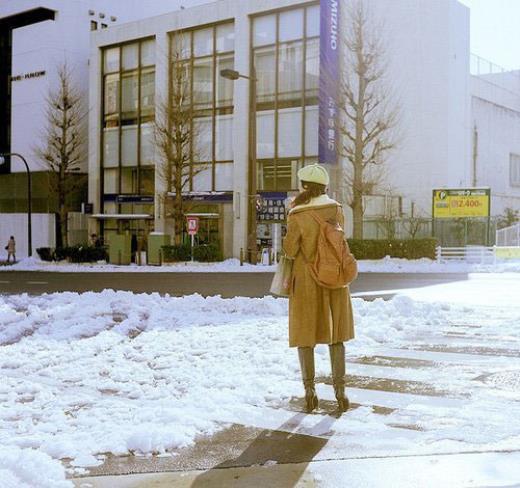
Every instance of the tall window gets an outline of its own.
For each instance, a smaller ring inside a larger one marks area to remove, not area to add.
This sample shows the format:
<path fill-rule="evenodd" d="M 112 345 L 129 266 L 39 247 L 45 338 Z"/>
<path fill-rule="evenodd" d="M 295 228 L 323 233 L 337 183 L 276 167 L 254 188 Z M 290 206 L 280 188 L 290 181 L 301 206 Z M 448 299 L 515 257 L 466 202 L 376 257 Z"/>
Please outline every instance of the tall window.
<path fill-rule="evenodd" d="M 510 186 L 516 187 L 520 186 L 520 155 L 516 154 L 510 153 Z"/>
<path fill-rule="evenodd" d="M 253 20 L 252 43 L 252 56 L 257 80 L 257 132 L 258 186 L 259 190 L 297 190 L 297 170 L 303 165 L 317 162 L 318 148 L 318 90 L 319 68 L 319 5 L 309 6 L 256 17 Z"/>
<path fill-rule="evenodd" d="M 102 143 L 103 205 L 105 213 L 117 213 L 124 209 L 117 201 L 117 195 L 154 195 L 154 158 L 153 125 L 155 113 L 155 42 L 152 38 L 127 44 L 108 48 L 103 51 L 103 120 Z M 148 214 L 154 212 L 151 204 L 146 210 Z"/>
<path fill-rule="evenodd" d="M 182 46 L 171 46 L 182 53 L 182 57 L 186 62 L 192 75 L 192 95 L 190 101 L 193 105 L 194 115 L 192 134 L 192 163 L 197 170 L 203 166 L 203 170 L 190 179 L 190 191 L 233 191 L 233 145 L 232 141 L 233 123 L 233 82 L 220 76 L 220 70 L 234 68 L 234 23 L 225 23 L 203 28 L 186 31 L 182 37 Z M 172 43 L 179 43 L 179 33 L 173 33 L 171 39 Z"/>

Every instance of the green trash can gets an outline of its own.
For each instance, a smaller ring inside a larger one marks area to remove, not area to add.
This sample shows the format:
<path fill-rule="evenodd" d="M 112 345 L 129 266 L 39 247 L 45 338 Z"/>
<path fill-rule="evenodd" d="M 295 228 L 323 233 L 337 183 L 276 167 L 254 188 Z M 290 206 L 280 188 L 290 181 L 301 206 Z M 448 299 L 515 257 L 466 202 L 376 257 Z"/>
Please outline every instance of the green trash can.
<path fill-rule="evenodd" d="M 167 246 L 171 245 L 171 236 L 167 234 L 159 232 L 153 232 L 148 235 L 148 264 L 154 265 L 158 265 L 162 264 L 163 260 L 162 252 L 161 250 L 162 246 Z"/>
<path fill-rule="evenodd" d="M 118 234 L 116 235 L 111 235 L 109 242 L 109 263 L 119 265 L 129 265 L 131 262 L 131 235 L 122 235 Z"/>

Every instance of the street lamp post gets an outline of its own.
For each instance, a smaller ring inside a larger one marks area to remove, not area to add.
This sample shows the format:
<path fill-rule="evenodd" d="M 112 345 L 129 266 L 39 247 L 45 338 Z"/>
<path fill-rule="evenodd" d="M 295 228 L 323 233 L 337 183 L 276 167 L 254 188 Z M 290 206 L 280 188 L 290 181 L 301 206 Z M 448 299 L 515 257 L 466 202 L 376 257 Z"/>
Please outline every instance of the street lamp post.
<path fill-rule="evenodd" d="M 28 256 L 31 257 L 32 255 L 32 199 L 31 190 L 32 186 L 31 181 L 31 173 L 28 164 L 26 160 L 21 154 L 15 153 L 7 153 L 3 154 L 0 154 L 0 165 L 5 164 L 5 157 L 11 157 L 15 156 L 21 159 L 25 166 L 27 173 L 27 190 L 28 208 L 27 212 L 28 220 Z"/>
<path fill-rule="evenodd" d="M 257 213 L 256 208 L 257 186 L 256 135 L 256 84 L 257 80 L 255 70 L 253 66 L 252 72 L 252 76 L 247 76 L 231 69 L 224 69 L 220 71 L 220 75 L 225 78 L 234 81 L 243 78 L 249 80 L 250 84 L 250 99 L 249 122 L 249 153 L 248 190 L 248 220 L 247 224 L 248 230 L 248 261 L 252 264 L 257 264 Z"/>

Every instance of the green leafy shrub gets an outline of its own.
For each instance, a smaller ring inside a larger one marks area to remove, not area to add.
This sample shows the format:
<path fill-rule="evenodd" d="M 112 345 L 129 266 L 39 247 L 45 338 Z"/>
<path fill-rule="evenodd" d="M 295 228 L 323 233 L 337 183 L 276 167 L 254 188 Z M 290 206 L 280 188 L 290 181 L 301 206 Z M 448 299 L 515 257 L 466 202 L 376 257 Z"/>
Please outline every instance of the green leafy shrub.
<path fill-rule="evenodd" d="M 182 262 L 191 260 L 191 244 L 182 244 L 180 245 L 162 246 L 163 258 L 163 262 Z M 221 255 L 219 247 L 213 243 L 208 245 L 200 245 L 194 246 L 194 260 L 200 262 L 213 262 L 221 260 Z"/>
<path fill-rule="evenodd" d="M 104 247 L 85 246 L 77 245 L 75 246 L 71 246 L 59 248 L 38 248 L 37 252 L 40 258 L 44 261 L 60 261 L 67 260 L 74 263 L 93 262 L 107 260 L 107 253 Z"/>
<path fill-rule="evenodd" d="M 194 247 L 194 257 L 195 261 L 202 262 L 213 262 L 221 260 L 219 247 L 214 244 L 210 244 L 206 245 L 200 245 Z"/>
<path fill-rule="evenodd" d="M 413 259 L 427 258 L 431 259 L 435 259 L 435 252 L 437 241 L 431 238 L 426 238 L 422 239 L 416 239 L 400 240 L 396 239 L 388 240 L 374 240 L 366 239 L 360 240 L 352 239 L 348 239 L 349 246 L 352 253 L 358 260 L 369 259 L 381 259 L 387 256 L 398 258 Z"/>
<path fill-rule="evenodd" d="M 72 246 L 65 248 L 66 252 L 65 251 L 66 257 L 70 262 L 74 263 L 95 262 L 107 259 L 106 249 L 102 247 L 86 246 L 76 245 L 78 246 Z"/>
<path fill-rule="evenodd" d="M 183 244 L 179 245 L 161 246 L 162 252 L 162 258 L 164 262 L 172 262 L 187 261 L 191 259 L 191 246 L 188 244 Z"/>
<path fill-rule="evenodd" d="M 47 261 L 49 262 L 53 260 L 53 252 L 52 248 L 48 247 L 43 247 L 41 248 L 37 248 L 36 251 L 38 255 L 42 261 Z"/>

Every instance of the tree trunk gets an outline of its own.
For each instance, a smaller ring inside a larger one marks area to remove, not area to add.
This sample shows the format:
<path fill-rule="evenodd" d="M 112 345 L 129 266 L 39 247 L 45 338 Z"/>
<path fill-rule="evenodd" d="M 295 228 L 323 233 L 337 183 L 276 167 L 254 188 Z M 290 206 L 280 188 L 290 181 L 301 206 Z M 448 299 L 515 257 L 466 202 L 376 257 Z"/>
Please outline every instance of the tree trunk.
<path fill-rule="evenodd" d="M 59 211 L 60 217 L 60 226 L 62 246 L 64 247 L 68 246 L 68 222 L 67 209 L 65 205 L 61 203 Z"/>

